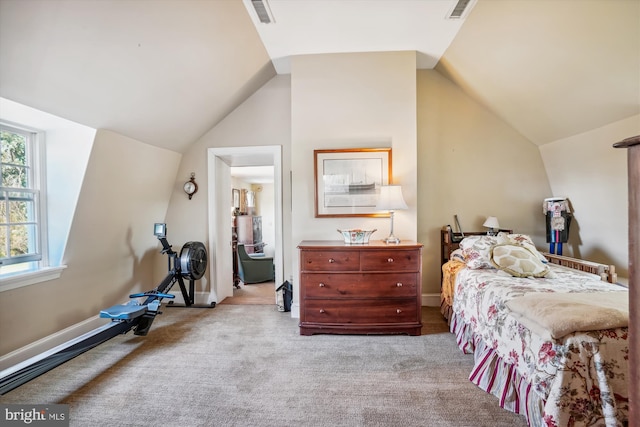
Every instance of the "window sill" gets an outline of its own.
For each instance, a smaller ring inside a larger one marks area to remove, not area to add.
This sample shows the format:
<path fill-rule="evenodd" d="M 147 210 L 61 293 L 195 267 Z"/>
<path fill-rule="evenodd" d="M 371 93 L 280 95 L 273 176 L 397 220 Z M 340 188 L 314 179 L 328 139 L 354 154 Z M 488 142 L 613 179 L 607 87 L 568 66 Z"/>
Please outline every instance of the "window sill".
<path fill-rule="evenodd" d="M 57 279 L 61 276 L 63 270 L 67 268 L 66 264 L 61 266 L 44 268 L 37 271 L 28 272 L 2 278 L 2 282 L 0 285 L 0 292 L 6 291 L 47 281 Z"/>

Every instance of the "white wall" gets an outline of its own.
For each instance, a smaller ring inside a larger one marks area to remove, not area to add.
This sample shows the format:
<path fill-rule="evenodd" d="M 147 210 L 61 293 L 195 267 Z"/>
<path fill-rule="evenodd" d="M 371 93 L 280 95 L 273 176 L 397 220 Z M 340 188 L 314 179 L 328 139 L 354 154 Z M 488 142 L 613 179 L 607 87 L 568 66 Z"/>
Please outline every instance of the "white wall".
<path fill-rule="evenodd" d="M 274 257 L 276 237 L 275 236 L 275 208 L 274 203 L 275 199 L 274 188 L 274 184 L 254 184 L 252 187 L 256 193 L 258 212 L 262 217 L 262 235 L 263 241 L 267 244 L 264 248 L 265 257 Z"/>
<path fill-rule="evenodd" d="M 392 147 L 393 182 L 402 185 L 404 197 L 410 209 L 396 212 L 394 232 L 400 239 L 416 241 L 417 235 L 417 217 L 416 100 L 416 52 L 383 52 L 377 53 L 334 54 L 292 57 L 291 91 L 292 103 L 292 192 L 295 202 L 292 207 L 292 247 L 306 239 L 341 240 L 336 228 L 378 228 L 372 239 L 385 238 L 389 231 L 389 218 L 314 218 L 314 149 L 324 149 Z M 298 290 L 299 261 L 296 253 L 294 260 L 294 315 L 298 302 Z"/>
<path fill-rule="evenodd" d="M 620 121 L 583 133 L 542 145 L 540 150 L 551 185 L 551 193 L 548 197 L 567 197 L 574 210 L 570 231 L 569 242 L 564 245 L 564 254 L 616 265 L 619 276 L 628 277 L 628 199 L 627 150 L 615 149 L 611 145 L 628 137 L 640 134 L 640 114 Z"/>

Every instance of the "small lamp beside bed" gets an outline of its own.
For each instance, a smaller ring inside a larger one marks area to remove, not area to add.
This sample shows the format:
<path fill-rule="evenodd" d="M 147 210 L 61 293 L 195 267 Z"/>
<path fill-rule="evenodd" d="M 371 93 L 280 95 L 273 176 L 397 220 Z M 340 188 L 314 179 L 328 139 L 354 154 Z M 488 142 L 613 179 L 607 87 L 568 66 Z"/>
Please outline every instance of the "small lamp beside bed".
<path fill-rule="evenodd" d="M 491 216 L 489 216 L 483 224 L 483 226 L 489 228 L 487 232 L 488 237 L 489 236 L 495 236 L 500 228 L 499 223 L 497 217 Z"/>

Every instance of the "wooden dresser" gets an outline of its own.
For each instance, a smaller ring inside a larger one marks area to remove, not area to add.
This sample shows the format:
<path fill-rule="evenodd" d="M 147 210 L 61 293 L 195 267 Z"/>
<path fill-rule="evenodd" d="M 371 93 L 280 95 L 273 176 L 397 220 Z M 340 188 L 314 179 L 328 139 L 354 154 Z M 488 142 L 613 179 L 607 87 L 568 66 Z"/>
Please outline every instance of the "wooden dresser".
<path fill-rule="evenodd" d="M 373 241 L 364 245 L 348 245 L 340 241 L 304 241 L 299 244 L 300 260 L 300 335 L 310 335 L 317 333 L 350 334 L 378 334 L 405 333 L 411 335 L 421 335 L 421 257 L 422 245 L 415 242 L 402 242 L 398 244 L 387 244 L 381 241 Z"/>

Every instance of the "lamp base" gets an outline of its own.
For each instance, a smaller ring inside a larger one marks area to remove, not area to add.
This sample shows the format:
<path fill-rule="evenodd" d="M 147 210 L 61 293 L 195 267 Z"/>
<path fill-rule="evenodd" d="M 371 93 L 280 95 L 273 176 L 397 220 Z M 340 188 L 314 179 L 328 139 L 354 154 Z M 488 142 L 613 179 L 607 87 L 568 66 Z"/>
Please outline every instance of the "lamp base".
<path fill-rule="evenodd" d="M 388 244 L 396 244 L 400 243 L 401 240 L 393 235 L 393 233 L 386 238 L 382 241 Z"/>
<path fill-rule="evenodd" d="M 400 243 L 400 239 L 395 236 L 394 233 L 394 210 L 390 210 L 390 233 L 388 237 L 382 240 L 386 243 L 389 244 L 396 244 Z"/>

